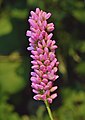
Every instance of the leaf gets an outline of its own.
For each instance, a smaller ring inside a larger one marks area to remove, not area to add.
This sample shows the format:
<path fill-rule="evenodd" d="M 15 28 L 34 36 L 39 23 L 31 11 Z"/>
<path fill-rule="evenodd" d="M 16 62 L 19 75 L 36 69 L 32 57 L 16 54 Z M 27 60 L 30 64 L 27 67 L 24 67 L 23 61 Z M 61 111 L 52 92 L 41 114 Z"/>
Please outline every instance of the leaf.
<path fill-rule="evenodd" d="M 13 9 L 11 13 L 11 16 L 17 18 L 23 19 L 27 17 L 28 13 L 26 9 L 22 10 L 23 9 L 19 10 L 21 9 Z"/>
<path fill-rule="evenodd" d="M 17 69 L 20 65 L 21 62 L 19 61 L 12 61 L 10 62 L 9 60 L 5 59 L 6 60 L 2 59 L 4 60 L 0 60 L 0 83 L 2 91 L 8 93 L 12 93 L 10 94 L 15 93 L 22 89 L 25 85 L 25 81 L 22 76 L 17 73 Z"/>
<path fill-rule="evenodd" d="M 0 19 L 0 36 L 2 36 L 8 34 L 12 31 L 12 25 L 9 19 L 4 17 Z"/>
<path fill-rule="evenodd" d="M 85 75 L 85 62 L 81 62 L 81 63 L 77 65 L 76 70 L 79 74 L 81 74 Z"/>
<path fill-rule="evenodd" d="M 80 9 L 76 10 L 75 10 L 72 12 L 74 17 L 80 21 L 81 22 L 85 23 L 85 10 L 81 9 L 83 10 L 78 10 Z"/>
<path fill-rule="evenodd" d="M 85 53 L 85 41 L 83 41 L 78 44 L 77 45 L 78 50 L 82 52 L 83 53 Z"/>

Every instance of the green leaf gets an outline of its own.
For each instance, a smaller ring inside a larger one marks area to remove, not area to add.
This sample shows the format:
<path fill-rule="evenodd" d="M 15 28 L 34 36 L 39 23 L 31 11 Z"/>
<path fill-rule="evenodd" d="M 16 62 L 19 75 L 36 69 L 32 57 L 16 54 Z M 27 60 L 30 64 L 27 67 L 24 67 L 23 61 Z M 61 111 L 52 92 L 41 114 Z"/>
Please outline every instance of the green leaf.
<path fill-rule="evenodd" d="M 25 9 L 23 10 L 17 9 L 13 9 L 11 13 L 11 16 L 15 18 L 18 18 L 23 19 L 27 17 L 28 13 L 29 12 Z"/>
<path fill-rule="evenodd" d="M 15 93 L 22 89 L 25 85 L 25 81 L 21 75 L 19 75 L 17 71 L 19 67 L 21 62 L 19 61 L 11 61 L 7 60 L 7 58 L 4 59 L 6 60 L 2 59 L 4 60 L 0 60 L 0 85 L 3 92 L 9 93 L 13 94 L 11 93 Z"/>
<path fill-rule="evenodd" d="M 81 62 L 81 63 L 77 65 L 76 70 L 79 74 L 81 74 L 85 75 L 85 62 Z"/>
<path fill-rule="evenodd" d="M 81 9 L 83 10 L 81 10 L 77 9 L 79 10 L 74 10 L 73 12 L 73 16 L 81 22 L 85 23 L 85 10 Z"/>
<path fill-rule="evenodd" d="M 9 19 L 8 18 L 4 18 L 4 17 L 0 19 L 0 36 L 8 34 L 12 31 L 12 25 Z"/>
<path fill-rule="evenodd" d="M 85 41 L 80 42 L 77 46 L 78 50 L 80 50 L 83 54 L 85 51 Z"/>

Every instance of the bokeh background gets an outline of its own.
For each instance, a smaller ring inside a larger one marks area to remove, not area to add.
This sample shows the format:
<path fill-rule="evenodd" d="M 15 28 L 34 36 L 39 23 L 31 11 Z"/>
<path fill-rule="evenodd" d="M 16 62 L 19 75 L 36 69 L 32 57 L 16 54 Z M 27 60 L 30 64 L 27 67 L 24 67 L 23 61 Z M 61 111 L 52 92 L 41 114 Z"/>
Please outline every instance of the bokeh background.
<path fill-rule="evenodd" d="M 58 93 L 58 97 L 54 100 L 52 106 L 51 104 L 51 108 L 55 117 L 55 120 L 85 120 L 85 60 L 85 23 L 85 4 L 84 0 L 0 0 L 0 120 L 49 120 L 44 104 L 40 101 L 37 101 L 33 100 L 33 94 L 30 86 L 31 84 L 30 80 L 31 64 L 30 52 L 27 51 L 28 42 L 28 38 L 25 36 L 27 29 L 29 29 L 28 19 L 30 11 L 35 9 L 37 7 L 47 12 L 51 12 L 52 16 L 49 21 L 54 22 L 55 26 L 54 34 L 53 39 L 55 39 L 58 46 L 58 50 L 57 48 L 56 53 L 58 59 L 60 63 L 59 67 L 59 71 L 58 73 L 60 77 L 59 78 L 56 82 L 56 83 L 59 87 L 57 91 Z"/>

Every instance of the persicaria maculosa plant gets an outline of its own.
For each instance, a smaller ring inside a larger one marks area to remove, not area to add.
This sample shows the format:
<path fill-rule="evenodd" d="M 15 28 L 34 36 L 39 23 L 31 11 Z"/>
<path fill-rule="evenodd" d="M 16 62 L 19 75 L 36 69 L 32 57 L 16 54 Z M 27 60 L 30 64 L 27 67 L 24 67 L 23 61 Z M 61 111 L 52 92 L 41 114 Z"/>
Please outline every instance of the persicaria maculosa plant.
<path fill-rule="evenodd" d="M 36 100 L 43 100 L 45 103 L 51 120 L 53 120 L 53 117 L 50 109 L 49 104 L 52 103 L 53 99 L 55 99 L 57 97 L 57 93 L 54 93 L 54 92 L 57 88 L 57 86 L 53 86 L 54 81 L 59 77 L 57 74 L 58 67 L 59 61 L 58 63 L 55 53 L 55 49 L 58 47 L 55 44 L 55 40 L 53 40 L 51 39 L 53 35 L 52 33 L 49 33 L 54 30 L 54 24 L 52 23 L 47 23 L 48 18 L 51 16 L 51 13 L 47 13 L 43 11 L 38 8 L 37 7 L 35 12 L 31 11 L 30 13 L 31 15 L 28 20 L 30 24 L 30 30 L 27 30 L 26 35 L 27 37 L 28 35 L 30 44 L 29 42 L 30 47 L 26 48 L 31 51 L 31 58 L 34 59 L 30 62 L 34 65 L 32 65 L 33 72 L 31 72 L 31 79 L 32 83 L 31 87 L 33 88 L 33 91 L 35 94 L 33 98 Z"/>

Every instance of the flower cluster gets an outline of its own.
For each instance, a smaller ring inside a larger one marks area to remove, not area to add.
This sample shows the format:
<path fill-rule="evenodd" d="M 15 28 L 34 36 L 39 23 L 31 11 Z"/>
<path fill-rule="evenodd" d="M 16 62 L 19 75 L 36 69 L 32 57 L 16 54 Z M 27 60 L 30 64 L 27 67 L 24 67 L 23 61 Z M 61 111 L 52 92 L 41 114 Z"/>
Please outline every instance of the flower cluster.
<path fill-rule="evenodd" d="M 32 77 L 31 78 L 32 83 L 31 87 L 33 88 L 33 91 L 36 95 L 34 97 L 35 100 L 41 100 L 45 101 L 46 100 L 50 103 L 52 103 L 52 100 L 57 97 L 57 94 L 55 93 L 51 94 L 57 89 L 57 86 L 53 86 L 53 82 L 59 77 L 56 73 L 58 69 L 58 65 L 59 63 L 56 58 L 55 53 L 55 49 L 58 47 L 55 44 L 55 40 L 51 40 L 51 39 L 53 35 L 52 33 L 49 33 L 54 30 L 54 24 L 52 23 L 47 24 L 47 20 L 51 15 L 51 13 L 47 13 L 43 11 L 38 8 L 37 7 L 35 12 L 31 11 L 31 15 L 28 20 L 30 24 L 30 30 L 27 30 L 26 35 L 27 36 L 29 36 L 30 47 L 26 48 L 31 51 L 32 55 L 31 56 L 33 59 L 34 60 L 30 62 L 34 65 L 32 66 L 33 72 L 31 72 Z"/>

